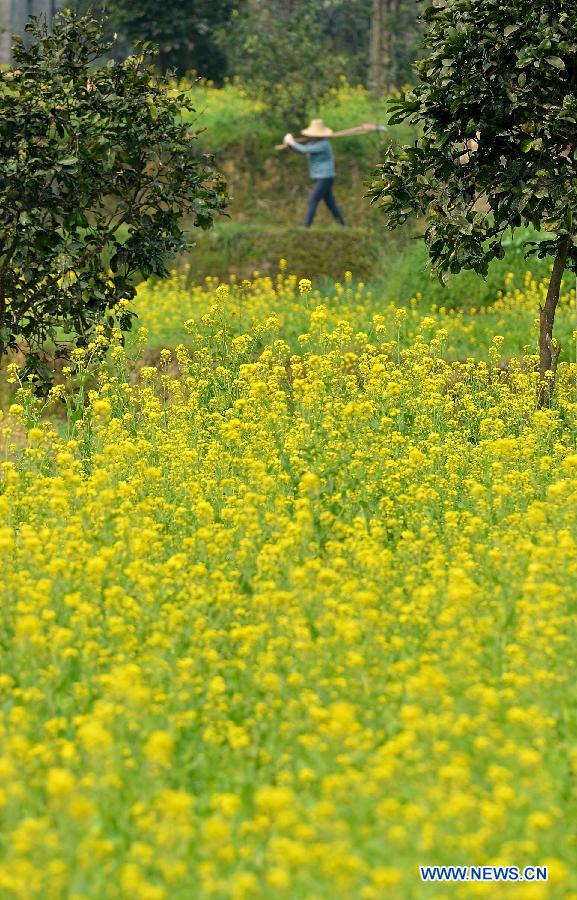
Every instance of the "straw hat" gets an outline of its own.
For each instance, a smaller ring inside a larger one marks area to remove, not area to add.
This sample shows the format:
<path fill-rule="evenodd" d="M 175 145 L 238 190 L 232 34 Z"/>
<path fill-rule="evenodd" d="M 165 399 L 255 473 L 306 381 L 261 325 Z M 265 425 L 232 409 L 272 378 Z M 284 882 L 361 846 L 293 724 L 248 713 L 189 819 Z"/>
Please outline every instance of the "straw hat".
<path fill-rule="evenodd" d="M 307 128 L 301 130 L 302 136 L 317 138 L 325 138 L 333 135 L 334 131 L 325 125 L 322 119 L 313 119 Z"/>

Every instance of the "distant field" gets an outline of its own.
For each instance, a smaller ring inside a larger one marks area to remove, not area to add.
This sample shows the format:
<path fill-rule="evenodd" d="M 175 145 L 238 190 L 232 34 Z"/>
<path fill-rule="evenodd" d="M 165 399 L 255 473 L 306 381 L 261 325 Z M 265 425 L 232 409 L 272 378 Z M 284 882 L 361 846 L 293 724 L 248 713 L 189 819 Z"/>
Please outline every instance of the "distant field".
<path fill-rule="evenodd" d="M 240 85 L 230 84 L 221 89 L 197 83 L 191 89 L 197 112 L 194 123 L 202 132 L 199 140 L 204 149 L 215 154 L 216 161 L 226 176 L 231 194 L 230 218 L 221 221 L 212 233 L 195 235 L 198 246 L 189 259 L 196 281 L 210 275 L 222 277 L 234 272 L 250 278 L 254 270 L 273 275 L 281 257 L 286 257 L 292 270 L 329 284 L 350 267 L 355 278 L 370 282 L 384 299 L 403 302 L 420 291 L 440 306 L 460 308 L 490 304 L 505 285 L 505 276 L 512 271 L 520 282 L 529 269 L 536 280 L 546 277 L 550 262 L 526 257 L 522 244 L 540 236 L 524 230 L 505 240 L 506 257 L 493 263 L 486 281 L 469 272 L 452 278 L 446 289 L 429 276 L 426 250 L 416 236 L 419 228 L 412 225 L 393 234 L 383 229 L 378 209 L 372 208 L 364 196 L 371 173 L 382 158 L 389 143 L 411 143 L 416 134 L 407 125 L 391 126 L 386 134 L 335 140 L 337 168 L 336 192 L 348 225 L 345 234 L 335 227 L 328 211 L 320 206 L 314 226 L 305 232 L 302 227 L 310 186 L 305 161 L 294 153 L 274 151 L 274 146 L 282 137 L 283 129 L 271 126 Z M 387 96 L 376 102 L 364 88 L 350 86 L 344 80 L 318 112 L 335 129 L 365 121 L 388 122 Z M 571 290 L 570 278 L 566 278 L 566 290 Z"/>

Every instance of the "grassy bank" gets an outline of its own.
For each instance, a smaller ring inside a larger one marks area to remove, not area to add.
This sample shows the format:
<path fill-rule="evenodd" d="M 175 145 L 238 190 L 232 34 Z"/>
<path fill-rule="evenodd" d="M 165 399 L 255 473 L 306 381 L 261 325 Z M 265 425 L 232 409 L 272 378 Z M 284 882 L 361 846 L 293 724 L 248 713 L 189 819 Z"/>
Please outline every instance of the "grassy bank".
<path fill-rule="evenodd" d="M 257 155 L 269 155 L 287 130 L 292 130 L 296 133 L 307 124 L 292 120 L 273 122 L 265 113 L 262 104 L 251 99 L 241 84 L 228 83 L 224 88 L 216 88 L 208 84 L 199 82 L 190 88 L 196 111 L 192 120 L 198 128 L 205 129 L 202 139 L 202 144 L 212 152 L 219 153 L 242 146 L 247 147 Z M 351 86 L 343 79 L 330 93 L 314 115 L 321 117 L 334 131 L 370 121 L 386 125 L 388 118 L 388 94 L 375 99 L 363 86 Z M 341 138 L 338 144 L 345 156 L 356 156 L 365 160 L 365 152 L 371 141 L 360 141 L 356 138 Z M 411 139 L 411 129 L 404 125 L 397 125 L 390 128 L 389 137 L 400 143 Z M 375 134 L 373 141 L 379 142 L 383 139 Z"/>

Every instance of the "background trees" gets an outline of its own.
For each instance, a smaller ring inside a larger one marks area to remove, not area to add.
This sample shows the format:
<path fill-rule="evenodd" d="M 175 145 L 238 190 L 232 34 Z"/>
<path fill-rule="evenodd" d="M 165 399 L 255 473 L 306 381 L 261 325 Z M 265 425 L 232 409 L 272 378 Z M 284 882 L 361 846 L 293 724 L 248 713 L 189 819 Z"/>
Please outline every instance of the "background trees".
<path fill-rule="evenodd" d="M 265 0 L 252 0 L 243 12 L 236 15 L 232 29 L 235 37 L 231 57 L 233 71 L 240 77 L 246 90 L 262 102 L 264 114 L 281 128 L 283 123 L 289 128 L 304 121 L 311 112 L 317 109 L 321 99 L 338 81 L 339 75 L 346 65 L 344 57 L 335 56 L 321 19 L 319 6 L 308 2 L 269 2 Z"/>
<path fill-rule="evenodd" d="M 337 70 L 353 83 L 370 84 L 376 92 L 413 82 L 411 65 L 419 51 L 421 30 L 417 17 L 417 0 L 194 0 L 140 0 L 98 0 L 96 10 L 109 16 L 111 33 L 115 32 L 121 45 L 137 39 L 152 41 L 160 47 L 158 62 L 163 71 L 171 68 L 182 74 L 190 70 L 219 83 L 228 75 L 239 75 L 254 86 L 266 82 L 273 104 L 280 102 L 275 89 L 281 79 L 291 96 L 298 98 L 301 89 L 295 83 L 306 79 L 309 91 L 321 91 Z M 96 7 L 92 0 L 68 0 L 82 10 Z"/>
<path fill-rule="evenodd" d="M 418 15 L 417 0 L 284 0 L 247 0 L 243 5 L 245 24 L 270 46 L 276 42 L 277 50 L 276 59 L 287 50 L 281 42 L 288 32 L 293 35 L 293 43 L 288 52 L 295 62 L 299 59 L 299 70 L 312 83 L 332 79 L 335 67 L 345 74 L 351 83 L 360 83 L 371 87 L 375 93 L 400 87 L 415 80 L 412 65 L 419 54 L 422 30 Z M 245 59 L 239 67 L 238 61 L 233 67 L 250 79 L 253 75 L 249 59 Z M 308 55 L 302 55 L 303 35 L 311 49 Z M 304 20 L 309 28 L 301 27 Z"/>
<path fill-rule="evenodd" d="M 418 11 L 417 0 L 372 0 L 370 22 L 368 84 L 373 91 L 377 93 L 410 83 L 414 80 L 413 63 L 419 54 L 422 34 Z"/>
<path fill-rule="evenodd" d="M 115 33 L 120 44 L 128 50 L 131 43 L 137 40 L 150 41 L 158 47 L 158 63 L 162 71 L 173 70 L 180 74 L 193 70 L 202 75 L 219 83 L 228 71 L 226 46 L 220 40 L 220 31 L 230 20 L 232 12 L 242 6 L 242 0 L 138 0 L 100 0 L 96 12 L 108 16 L 107 30 L 109 34 Z M 81 11 L 95 9 L 95 4 L 88 0 L 77 0 L 77 8 Z"/>

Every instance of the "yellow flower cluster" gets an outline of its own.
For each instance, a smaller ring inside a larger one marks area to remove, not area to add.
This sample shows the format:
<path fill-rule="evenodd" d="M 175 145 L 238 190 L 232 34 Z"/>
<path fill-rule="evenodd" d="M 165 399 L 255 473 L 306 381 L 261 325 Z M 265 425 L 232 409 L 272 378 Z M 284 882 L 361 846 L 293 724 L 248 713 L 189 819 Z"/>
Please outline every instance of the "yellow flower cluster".
<path fill-rule="evenodd" d="M 242 334 L 256 321 L 264 323 L 273 310 L 280 323 L 283 337 L 296 350 L 307 338 L 310 312 L 322 306 L 328 327 L 335 327 L 345 319 L 354 333 L 366 332 L 369 338 L 387 333 L 389 337 L 411 343 L 418 331 L 429 341 L 437 334 L 443 355 L 451 359 L 464 360 L 468 357 L 489 359 L 488 350 L 495 334 L 504 336 L 499 363 L 528 352 L 536 346 L 538 331 L 538 306 L 544 302 L 548 284 L 536 282 L 529 273 L 518 286 L 512 273 L 506 278 L 507 284 L 491 306 L 477 308 L 465 305 L 455 310 L 435 306 L 418 293 L 406 306 L 399 303 L 384 303 L 374 287 L 354 280 L 350 272 L 328 291 L 314 288 L 310 280 L 288 273 L 286 260 L 281 260 L 277 277 L 262 276 L 255 272 L 252 282 L 240 282 L 232 275 L 228 285 L 233 301 L 226 309 L 227 327 L 236 334 Z M 174 345 L 182 341 L 182 322 L 189 319 L 198 319 L 214 307 L 218 278 L 209 277 L 202 286 L 194 284 L 192 270 L 187 266 L 180 274 L 174 273 L 172 278 L 142 287 L 136 304 L 140 320 L 146 326 L 150 343 L 155 346 Z M 556 331 L 566 352 L 575 360 L 575 341 L 570 338 L 575 325 L 573 292 L 562 295 L 557 316 Z"/>
<path fill-rule="evenodd" d="M 513 899 L 577 898 L 575 654 L 577 631 L 577 414 L 575 365 L 561 363 L 554 409 L 536 412 L 533 357 L 514 358 L 501 369 L 502 340 L 495 338 L 484 361 L 443 359 L 444 348 L 460 316 L 392 307 L 368 315 L 367 291 L 348 278 L 325 297 L 285 274 L 276 282 L 189 289 L 183 279 L 143 291 L 139 303 L 152 332 L 167 314 L 189 320 L 179 346 L 133 374 L 119 346 L 88 389 L 87 405 L 64 426 L 35 418 L 20 450 L 9 422 L 0 429 L 6 448 L 0 468 L 0 564 L 2 568 L 0 711 L 0 897 L 30 900 L 325 898 L 373 900 L 424 897 L 418 864 L 549 865 L 548 884 L 507 884 L 501 894 Z M 496 884 L 426 887 L 436 897 L 497 897 Z M 12 414 L 33 417 L 35 405 L 23 387 Z M 74 379 L 84 372 L 85 358 L 72 361 Z"/>

